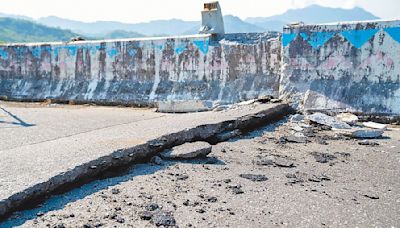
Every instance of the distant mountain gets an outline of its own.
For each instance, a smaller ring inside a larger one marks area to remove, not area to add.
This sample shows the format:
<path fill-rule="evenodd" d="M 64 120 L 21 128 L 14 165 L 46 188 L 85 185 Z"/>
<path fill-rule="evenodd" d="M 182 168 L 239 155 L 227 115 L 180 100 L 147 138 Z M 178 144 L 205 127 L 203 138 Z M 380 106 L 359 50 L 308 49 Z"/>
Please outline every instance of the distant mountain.
<path fill-rule="evenodd" d="M 68 30 L 64 30 L 56 28 L 53 28 L 38 24 L 31 21 L 19 19 L 9 18 L 0 18 L 0 41 L 5 42 L 37 42 L 60 41 L 65 41 L 69 40 L 73 37 L 79 36 L 77 34 L 72 32 Z"/>
<path fill-rule="evenodd" d="M 104 39 L 110 39 L 127 38 L 136 38 L 145 37 L 145 35 L 135 32 L 130 32 L 123 30 L 117 30 L 110 32 L 106 34 L 103 36 L 100 35 L 96 37 L 98 37 Z"/>
<path fill-rule="evenodd" d="M 53 16 L 38 19 L 39 23 L 49 26 L 62 28 L 65 29 L 69 29 L 75 32 L 88 36 L 97 36 L 101 33 L 103 36 L 116 30 L 123 30 L 129 32 L 134 32 L 142 34 L 147 36 L 151 36 L 157 34 L 179 35 L 190 29 L 198 24 L 198 22 L 178 20 L 179 19 L 163 20 L 158 20 L 144 23 L 140 23 L 132 24 L 119 22 L 109 21 L 100 21 L 89 23 L 60 18 Z"/>
<path fill-rule="evenodd" d="M 0 17 L 11 17 L 26 20 L 20 25 L 13 24 L 13 28 L 4 27 L 0 24 L 0 31 L 9 35 L 5 41 L 13 40 L 9 37 L 14 37 L 17 41 L 25 40 L 33 41 L 64 40 L 68 39 L 76 33 L 81 34 L 87 37 L 92 37 L 98 39 L 107 39 L 128 38 L 148 36 L 157 36 L 197 34 L 200 27 L 200 21 L 185 21 L 178 19 L 162 20 L 158 20 L 142 23 L 125 23 L 113 21 L 99 21 L 90 23 L 56 17 L 54 16 L 44 17 L 37 20 L 24 16 L 4 14 L 0 13 Z M 357 7 L 352 9 L 330 8 L 317 5 L 312 5 L 302 9 L 292 9 L 282 14 L 270 17 L 256 17 L 248 18 L 244 21 L 238 17 L 231 15 L 224 16 L 225 30 L 228 33 L 263 32 L 264 31 L 282 31 L 283 27 L 288 23 L 302 21 L 306 23 L 323 23 L 341 21 L 375 20 L 379 18 L 361 8 Z M 32 22 L 36 22 L 46 26 L 39 27 L 38 31 L 32 29 L 27 31 L 21 28 L 26 27 L 28 22 L 33 26 L 38 26 Z M 48 27 L 58 28 L 49 33 L 44 32 L 42 37 L 36 35 L 42 31 L 47 31 Z M 61 30 L 67 29 L 72 31 Z"/>
<path fill-rule="evenodd" d="M 228 33 L 237 33 L 256 32 L 260 32 L 264 31 L 263 29 L 253 24 L 252 24 L 245 22 L 238 17 L 231 15 L 225 15 L 224 18 L 225 32 Z M 195 34 L 197 34 L 200 28 L 201 23 L 199 21 L 194 27 L 184 33 L 184 35 Z"/>
<path fill-rule="evenodd" d="M 352 21 L 373 20 L 380 19 L 371 13 L 361 8 L 357 7 L 350 9 L 335 8 L 325 7 L 317 5 L 312 5 L 302 9 L 292 9 L 282 14 L 270 17 L 257 17 L 247 18 L 245 21 L 253 24 L 266 30 L 281 31 L 283 26 L 289 23 L 293 22 L 297 22 L 301 21 L 307 23 L 325 23 L 343 21 Z"/>
<path fill-rule="evenodd" d="M 274 31 L 282 31 L 282 29 L 287 23 L 302 21 L 306 23 L 323 23 L 340 21 L 369 20 L 379 19 L 379 18 L 361 8 L 357 7 L 352 9 L 346 9 L 325 7 L 317 5 L 312 5 L 302 9 L 292 9 L 282 14 L 270 17 L 260 17 L 248 18 L 244 21 L 237 17 L 232 15 L 224 15 L 225 29 L 226 33 L 249 32 Z M 69 29 L 73 31 L 87 36 L 98 37 L 99 35 L 103 36 L 116 30 L 139 33 L 148 36 L 153 36 L 159 34 L 170 35 L 197 34 L 200 26 L 200 21 L 185 21 L 177 19 L 152 21 L 144 23 L 139 23 L 133 24 L 109 21 L 100 21 L 89 23 L 65 19 L 52 16 L 38 19 L 38 22 L 48 26 L 59 27 L 65 29 Z"/>
<path fill-rule="evenodd" d="M 225 15 L 224 18 L 225 31 L 228 33 L 237 33 L 256 32 L 260 32 L 264 31 L 263 28 L 262 28 L 250 23 L 248 23 L 242 20 L 238 17 L 231 15 Z"/>
<path fill-rule="evenodd" d="M 52 16 L 38 19 L 38 22 L 48 26 L 70 29 L 75 32 L 88 36 L 97 37 L 110 37 L 107 35 L 116 30 L 120 32 L 124 31 L 129 32 L 133 32 L 143 34 L 142 36 L 154 36 L 159 34 L 170 35 L 178 35 L 197 34 L 200 27 L 200 21 L 185 21 L 176 19 L 166 20 L 159 20 L 143 23 L 132 24 L 109 21 L 100 21 L 89 23 L 65 19 Z M 225 28 L 226 32 L 230 33 L 245 32 L 258 32 L 263 31 L 263 29 L 252 24 L 242 21 L 239 17 L 228 15 L 224 16 Z"/>
<path fill-rule="evenodd" d="M 20 19 L 32 21 L 35 19 L 26 16 L 20 15 L 16 15 L 10 14 L 0 13 L 0 18 L 8 17 L 9 18 Z"/>

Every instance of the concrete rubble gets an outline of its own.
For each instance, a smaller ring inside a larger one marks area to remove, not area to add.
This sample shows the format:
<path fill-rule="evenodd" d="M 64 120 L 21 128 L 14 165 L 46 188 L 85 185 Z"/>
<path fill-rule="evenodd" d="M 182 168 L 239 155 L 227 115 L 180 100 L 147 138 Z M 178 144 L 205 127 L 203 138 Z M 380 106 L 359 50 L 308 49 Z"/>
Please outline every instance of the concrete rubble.
<path fill-rule="evenodd" d="M 297 114 L 293 115 L 288 118 L 289 122 L 284 125 L 285 127 L 281 129 L 281 133 L 277 141 L 279 143 L 308 143 L 313 140 L 316 131 L 323 130 L 330 133 L 332 137 L 343 138 L 370 139 L 382 138 L 388 125 L 371 122 L 360 122 L 359 118 L 355 115 L 350 113 L 344 113 L 332 116 L 322 113 L 314 113 L 306 115 Z M 325 140 L 321 139 L 317 139 L 318 143 L 325 144 Z"/>
<path fill-rule="evenodd" d="M 383 130 L 376 130 L 364 129 L 356 130 L 356 129 L 351 132 L 351 137 L 362 139 L 370 139 L 382 137 L 382 136 L 384 132 Z"/>
<path fill-rule="evenodd" d="M 300 122 L 304 121 L 305 116 L 300 114 L 294 114 L 296 115 L 292 115 L 290 118 L 290 121 L 293 122 Z"/>
<path fill-rule="evenodd" d="M 357 116 L 351 113 L 343 113 L 336 115 L 336 119 L 340 121 L 344 122 L 350 125 L 354 125 L 359 119 Z"/>
<path fill-rule="evenodd" d="M 198 142 L 190 143 L 186 143 L 182 145 L 174 147 L 173 148 L 162 153 L 161 152 L 161 157 L 165 159 L 185 159 L 202 158 L 206 157 L 210 152 L 211 154 L 212 147 L 209 143 L 200 141 Z"/>
<path fill-rule="evenodd" d="M 346 123 L 335 118 L 322 113 L 316 113 L 306 116 L 306 119 L 312 122 L 322 125 L 328 126 L 332 128 L 339 129 L 348 129 L 352 128 Z"/>
<path fill-rule="evenodd" d="M 370 122 L 365 122 L 361 123 L 363 124 L 363 126 L 370 128 L 382 130 L 386 130 L 387 129 L 387 125 L 386 124 L 382 124 L 369 121 Z"/>
<path fill-rule="evenodd" d="M 155 156 L 151 158 L 150 162 L 153 164 L 158 165 L 162 165 L 163 163 L 163 162 L 162 158 L 158 156 Z"/>
<path fill-rule="evenodd" d="M 157 104 L 157 111 L 163 113 L 183 113 L 198 112 L 202 112 L 211 110 L 212 102 L 203 101 L 197 100 L 189 100 L 175 101 L 170 100 L 166 101 L 159 101 Z"/>

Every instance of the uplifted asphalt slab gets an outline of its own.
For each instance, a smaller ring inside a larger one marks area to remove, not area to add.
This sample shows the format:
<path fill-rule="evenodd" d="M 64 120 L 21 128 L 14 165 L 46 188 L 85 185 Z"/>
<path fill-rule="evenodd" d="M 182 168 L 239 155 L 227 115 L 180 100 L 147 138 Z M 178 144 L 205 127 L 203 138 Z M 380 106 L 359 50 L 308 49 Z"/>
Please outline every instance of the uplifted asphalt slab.
<path fill-rule="evenodd" d="M 0 202 L 6 200 L 12 196 L 40 183 L 46 182 L 51 178 L 106 155 L 120 149 L 133 147 L 165 135 L 207 124 L 214 124 L 261 112 L 279 106 L 279 104 L 264 104 L 245 106 L 235 109 L 219 112 L 208 112 L 184 114 L 167 114 L 157 113 L 149 109 L 143 109 L 112 107 L 52 105 L 0 102 L 0 131 Z"/>
<path fill-rule="evenodd" d="M 19 213 L 13 218 L 0 224 L 1 228 L 19 226 L 29 228 L 56 227 L 155 227 L 161 215 L 166 215 L 162 221 L 167 225 L 172 221 L 178 227 L 233 227 L 237 228 L 264 227 L 400 227 L 400 184 L 399 180 L 400 172 L 400 128 L 389 127 L 384 138 L 370 140 L 371 145 L 360 144 L 361 140 L 351 138 L 343 139 L 337 138 L 334 131 L 324 130 L 317 126 L 311 126 L 303 131 L 312 130 L 313 134 L 308 143 L 284 142 L 278 140 L 283 136 L 293 134 L 293 128 L 297 123 L 282 121 L 245 136 L 214 145 L 209 158 L 187 161 L 164 160 L 160 165 L 146 164 L 137 165 L 126 175 L 93 182 L 73 191 L 52 198 L 44 203 L 41 207 Z M 323 162 L 315 157 L 316 152 L 326 155 L 329 161 Z"/>

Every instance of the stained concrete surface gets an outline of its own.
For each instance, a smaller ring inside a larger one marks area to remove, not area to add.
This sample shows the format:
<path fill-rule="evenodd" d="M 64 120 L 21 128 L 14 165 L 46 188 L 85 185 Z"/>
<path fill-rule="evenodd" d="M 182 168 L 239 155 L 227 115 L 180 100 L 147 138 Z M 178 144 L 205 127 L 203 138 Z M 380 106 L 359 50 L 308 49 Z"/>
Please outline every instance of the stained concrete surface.
<path fill-rule="evenodd" d="M 400 21 L 394 20 L 392 21 L 373 21 L 340 23 L 313 25 L 289 26 L 284 28 L 282 52 L 282 72 L 280 84 L 280 97 L 289 98 L 300 103 L 304 110 L 331 110 L 358 112 L 370 114 L 400 115 L 400 80 L 399 76 L 400 68 L 400 57 L 399 53 L 400 47 Z"/>
<path fill-rule="evenodd" d="M 0 105 L 2 109 L 0 127 L 0 200 L 5 199 L 34 185 L 45 181 L 54 176 L 67 171 L 79 165 L 109 154 L 118 149 L 133 147 L 164 135 L 205 124 L 210 124 L 233 119 L 249 114 L 253 114 L 277 106 L 273 104 L 252 105 L 227 111 L 184 114 L 160 114 L 148 109 L 141 109 L 109 107 L 32 104 L 2 102 Z"/>
<path fill-rule="evenodd" d="M 0 45 L 0 97 L 15 100 L 36 100 L 53 99 L 63 101 L 71 101 L 95 103 L 127 104 L 147 106 L 159 101 L 186 100 L 220 101 L 224 103 L 234 103 L 264 95 L 278 96 L 278 90 L 280 67 L 280 44 L 279 33 L 273 32 L 257 33 L 227 34 L 222 41 L 214 41 L 210 35 L 193 35 L 189 36 L 127 39 L 100 41 L 82 41 L 66 43 L 47 43 L 13 44 Z"/>
<path fill-rule="evenodd" d="M 361 140 L 334 137 L 334 132 L 315 129 L 309 143 L 284 143 L 277 139 L 286 133 L 280 129 L 286 127 L 281 123 L 249 135 L 216 145 L 211 153 L 212 159 L 189 161 L 166 161 L 161 165 L 144 164 L 135 166 L 127 175 L 95 182 L 52 199 L 39 208 L 21 213 L 1 225 L 5 227 L 16 225 L 27 227 L 152 227 L 155 221 L 146 216 L 156 215 L 174 219 L 177 226 L 183 227 L 400 227 L 398 212 L 400 208 L 399 162 L 400 128 L 392 128 L 384 134 L 385 138 L 372 140 L 375 145 L 360 145 Z M 250 174 L 266 176 L 260 181 L 253 181 L 242 177 Z M 316 154 L 326 154 L 327 162 L 317 159 Z M 261 162 L 272 158 L 273 163 Z"/>

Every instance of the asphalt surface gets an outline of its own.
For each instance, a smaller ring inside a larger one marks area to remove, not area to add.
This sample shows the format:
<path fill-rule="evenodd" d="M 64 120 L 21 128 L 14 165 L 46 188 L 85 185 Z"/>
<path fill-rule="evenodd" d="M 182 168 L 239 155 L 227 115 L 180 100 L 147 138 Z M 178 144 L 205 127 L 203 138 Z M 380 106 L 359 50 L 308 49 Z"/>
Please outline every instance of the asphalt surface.
<path fill-rule="evenodd" d="M 267 104 L 242 107 L 228 111 L 185 114 L 163 114 L 154 112 L 154 110 L 116 107 L 103 107 L 79 105 L 62 105 L 31 103 L 22 103 L 0 102 L 0 200 L 5 199 L 32 186 L 46 181 L 50 178 L 82 164 L 109 154 L 115 150 L 132 147 L 163 135 L 206 124 L 215 123 L 258 112 L 276 106 L 273 104 Z"/>
<path fill-rule="evenodd" d="M 286 123 L 282 122 L 245 136 L 214 146 L 209 158 L 196 160 L 164 161 L 160 165 L 150 164 L 136 165 L 127 175 L 94 182 L 62 195 L 54 197 L 38 208 L 18 214 L 0 226 L 5 227 L 20 225 L 24 227 L 153 227 L 157 225 L 188 227 L 400 227 L 400 193 L 400 128 L 392 128 L 386 131 L 383 138 L 366 141 L 337 136 L 335 132 L 316 128 L 307 131 L 307 143 L 295 143 L 282 140 L 291 131 Z"/>

